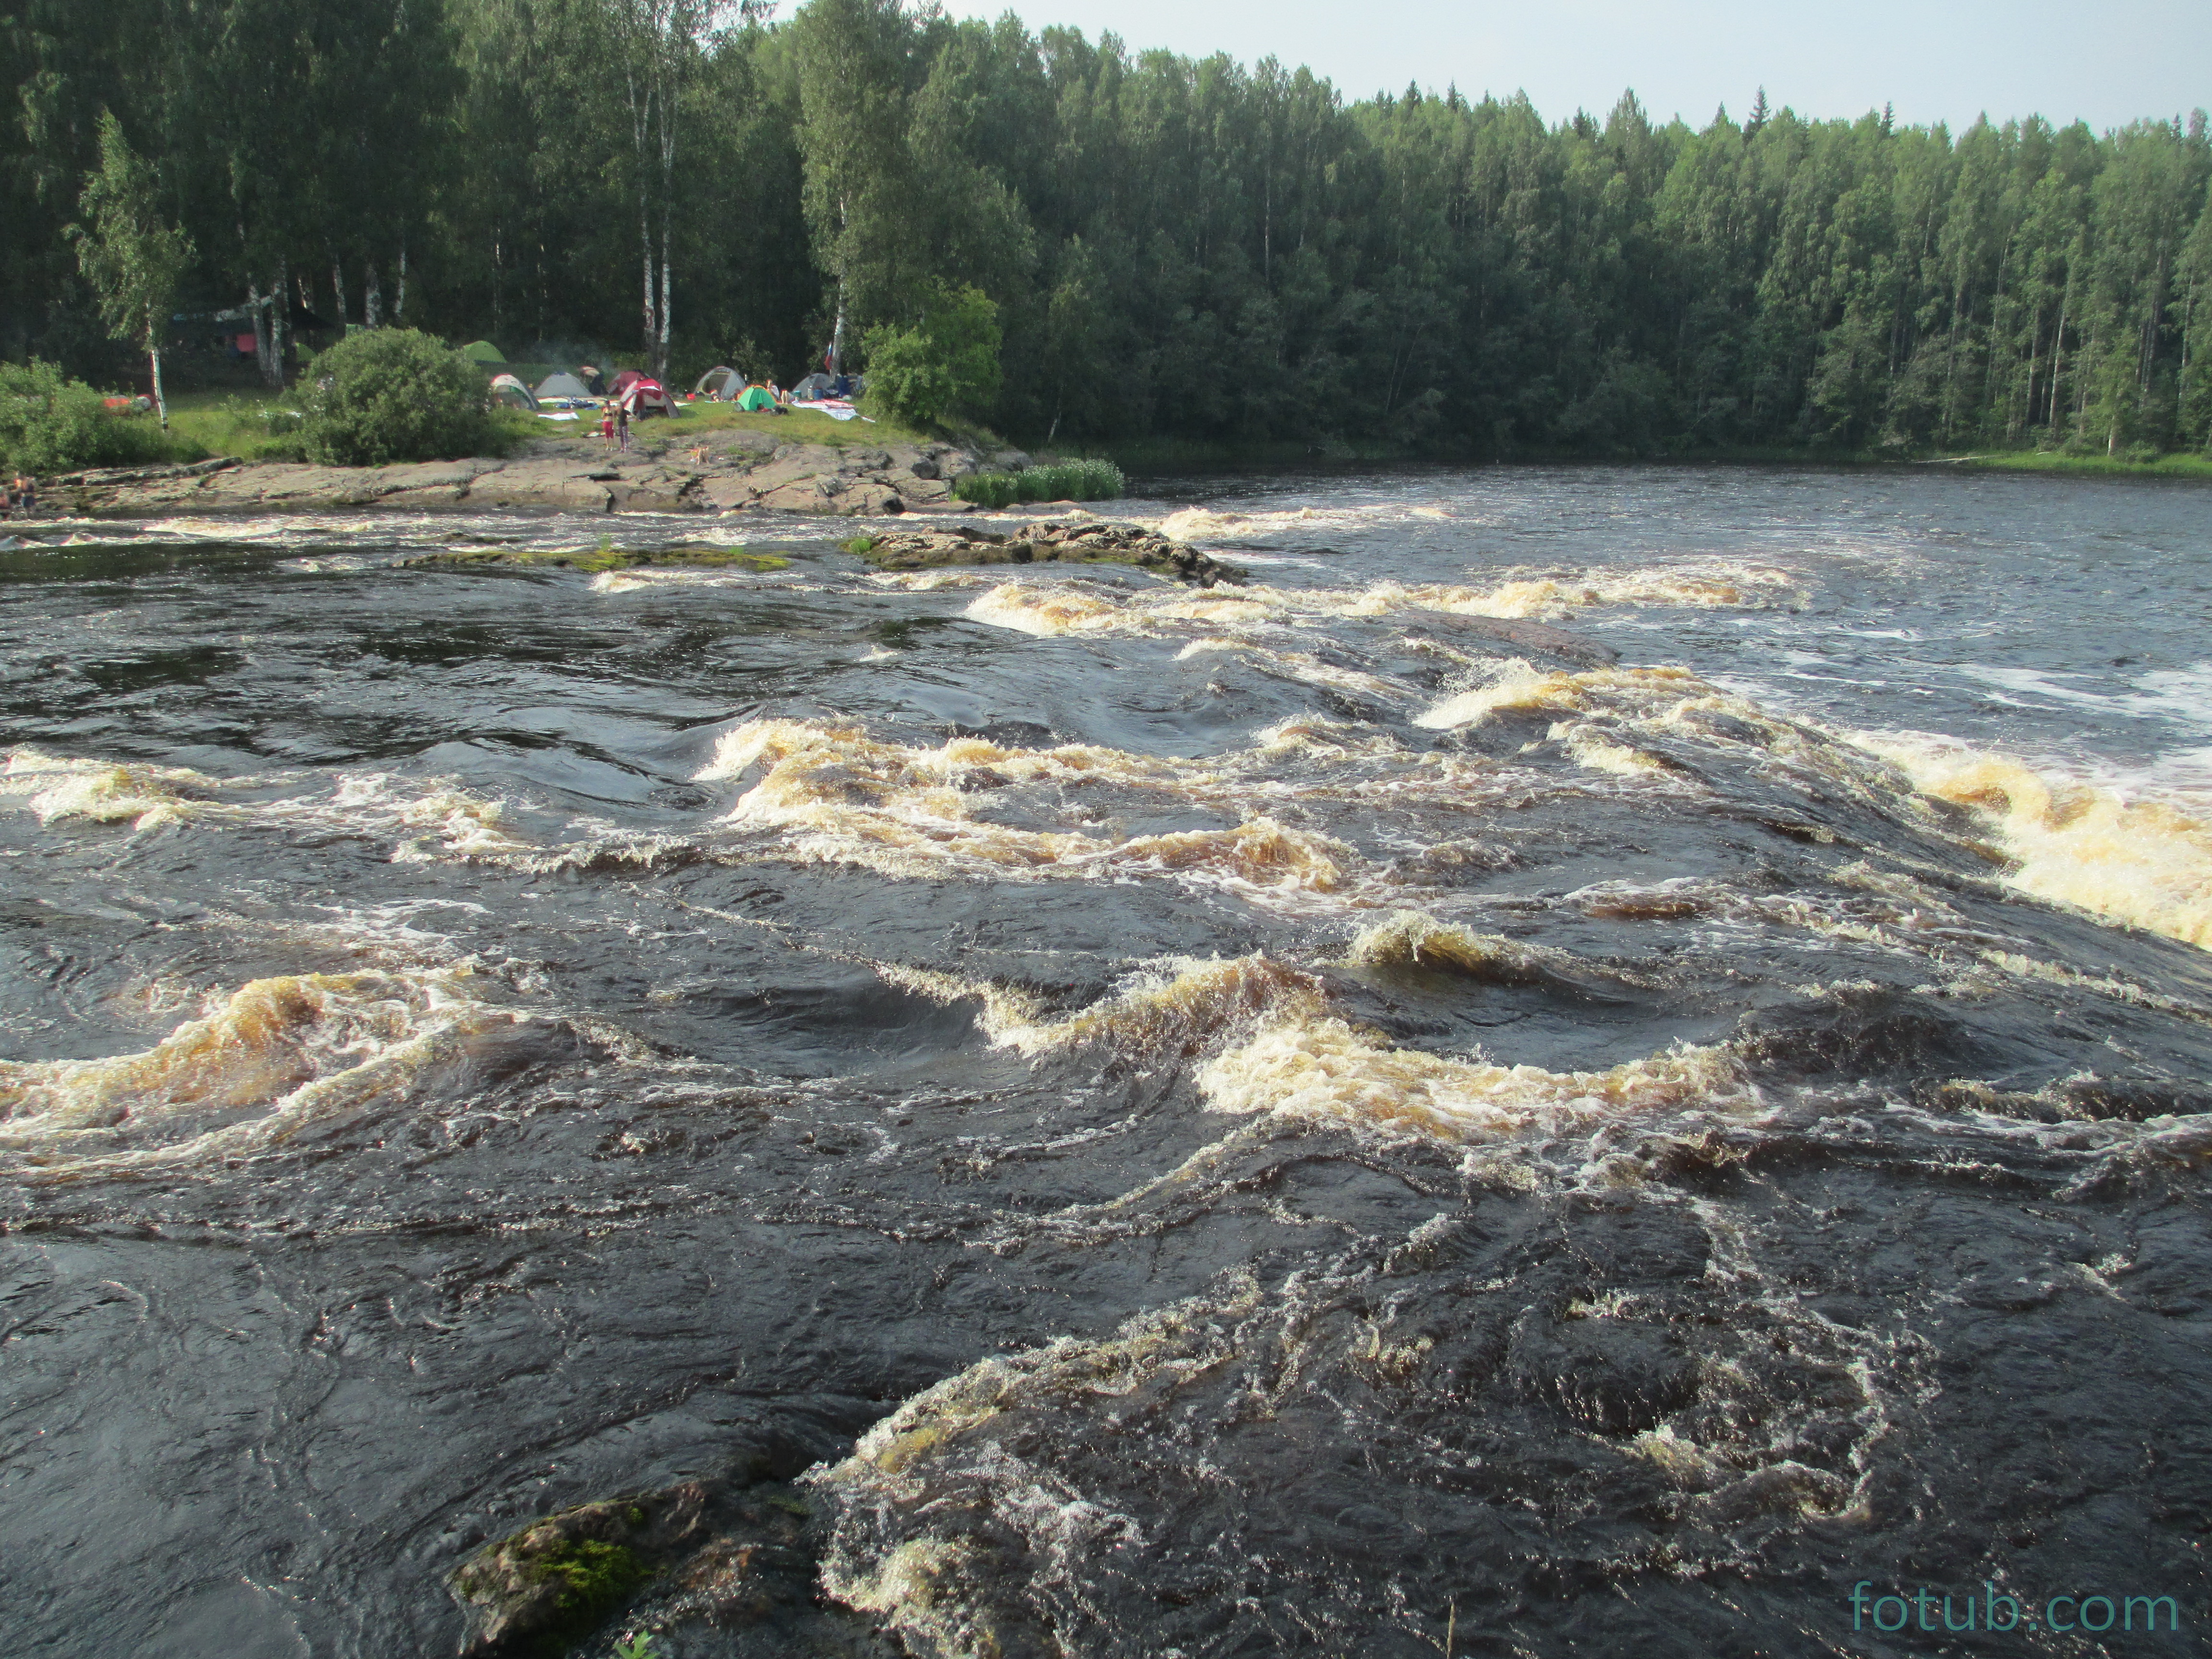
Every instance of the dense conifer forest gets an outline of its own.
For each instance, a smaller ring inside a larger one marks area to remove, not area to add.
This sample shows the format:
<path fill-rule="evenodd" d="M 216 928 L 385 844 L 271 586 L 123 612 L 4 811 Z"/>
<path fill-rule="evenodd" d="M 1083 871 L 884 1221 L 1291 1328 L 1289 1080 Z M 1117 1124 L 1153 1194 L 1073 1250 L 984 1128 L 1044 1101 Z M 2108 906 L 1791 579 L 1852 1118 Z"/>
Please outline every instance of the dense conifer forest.
<path fill-rule="evenodd" d="M 1522 98 L 1469 100 L 1449 86 L 1355 100 L 1303 69 L 1146 52 L 1066 30 L 957 21 L 893 0 L 811 0 L 795 11 L 689 0 L 21 0 L 0 22 L 9 106 L 0 135 L 0 356 L 46 357 L 115 384 L 145 370 L 104 324 L 73 238 L 110 110 L 191 254 L 173 302 L 180 343 L 259 329 L 243 373 L 281 374 L 288 329 L 398 322 L 547 361 L 595 348 L 684 378 L 720 361 L 789 380 L 841 339 L 847 362 L 953 299 L 990 301 L 1002 374 L 973 416 L 1025 439 L 1385 443 L 1474 454 L 1686 453 L 1805 446 L 1854 453 L 2031 445 L 2136 456 L 2212 444 L 2212 149 L 2202 111 L 2100 133 L 2032 115 L 1951 131 L 1770 108 L 1763 92 L 1698 127 L 1653 121 L 1636 100 L 1552 122 Z"/>

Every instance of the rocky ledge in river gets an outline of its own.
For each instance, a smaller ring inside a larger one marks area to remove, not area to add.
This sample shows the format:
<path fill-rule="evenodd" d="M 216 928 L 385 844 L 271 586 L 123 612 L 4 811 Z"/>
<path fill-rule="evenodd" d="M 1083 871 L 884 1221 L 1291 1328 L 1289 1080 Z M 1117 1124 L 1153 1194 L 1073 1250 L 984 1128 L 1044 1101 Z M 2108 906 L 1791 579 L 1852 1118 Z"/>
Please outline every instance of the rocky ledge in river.
<path fill-rule="evenodd" d="M 952 444 L 828 445 L 792 441 L 761 430 L 720 428 L 690 433 L 656 426 L 653 435 L 629 451 L 607 454 L 592 440 L 542 438 L 517 457 L 354 468 L 285 463 L 216 460 L 185 465 L 82 471 L 53 478 L 45 493 L 52 504 L 72 514 L 131 515 L 368 508 L 417 511 L 535 509 L 599 514 L 627 511 L 719 514 L 760 508 L 852 516 L 962 509 L 951 495 L 951 480 L 969 472 L 1026 463 L 1016 451 L 991 455 Z"/>
<path fill-rule="evenodd" d="M 1206 586 L 1243 580 L 1243 573 L 1200 551 L 1135 525 L 1105 521 L 1067 523 L 1048 521 L 1024 526 L 1018 534 L 999 534 L 965 524 L 921 531 L 898 531 L 857 539 L 848 546 L 881 570 L 908 571 L 940 567 L 1044 562 L 1109 562 L 1132 565 Z"/>

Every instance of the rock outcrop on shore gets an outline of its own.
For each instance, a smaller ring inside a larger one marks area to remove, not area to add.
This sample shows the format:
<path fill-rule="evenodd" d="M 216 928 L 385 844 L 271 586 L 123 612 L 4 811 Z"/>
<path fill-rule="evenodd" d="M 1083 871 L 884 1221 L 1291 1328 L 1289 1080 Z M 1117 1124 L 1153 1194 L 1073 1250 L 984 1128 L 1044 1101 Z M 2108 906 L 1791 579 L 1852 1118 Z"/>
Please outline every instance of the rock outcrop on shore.
<path fill-rule="evenodd" d="M 185 465 L 77 472 L 53 478 L 45 492 L 52 506 L 74 514 L 137 515 L 374 507 L 403 510 L 547 510 L 599 514 L 628 511 L 721 514 L 751 507 L 854 516 L 961 509 L 950 493 L 951 479 L 990 465 L 1020 465 L 1018 454 L 989 456 L 952 444 L 833 445 L 787 441 L 773 433 L 724 428 L 685 434 L 679 425 L 627 452 L 606 453 L 590 439 L 544 439 L 509 459 L 477 459 L 367 468 L 220 460 Z"/>
<path fill-rule="evenodd" d="M 1206 586 L 1244 580 L 1242 572 L 1198 550 L 1135 525 L 1100 520 L 1073 523 L 1047 521 L 1023 527 L 1017 534 L 1000 534 L 964 524 L 915 531 L 897 531 L 854 542 L 850 547 L 879 569 L 902 571 L 953 566 L 1048 562 L 1109 562 L 1131 565 Z"/>

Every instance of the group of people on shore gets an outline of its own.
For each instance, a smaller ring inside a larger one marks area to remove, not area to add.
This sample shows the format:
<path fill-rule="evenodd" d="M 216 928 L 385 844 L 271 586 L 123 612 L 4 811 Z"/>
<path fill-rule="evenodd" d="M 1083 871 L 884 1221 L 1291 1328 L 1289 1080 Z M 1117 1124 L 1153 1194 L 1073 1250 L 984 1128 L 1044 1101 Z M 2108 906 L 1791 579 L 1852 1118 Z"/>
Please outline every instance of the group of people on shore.
<path fill-rule="evenodd" d="M 5 489 L 4 516 L 10 518 L 32 516 L 37 510 L 37 479 L 30 474 L 19 472 L 8 481 Z"/>

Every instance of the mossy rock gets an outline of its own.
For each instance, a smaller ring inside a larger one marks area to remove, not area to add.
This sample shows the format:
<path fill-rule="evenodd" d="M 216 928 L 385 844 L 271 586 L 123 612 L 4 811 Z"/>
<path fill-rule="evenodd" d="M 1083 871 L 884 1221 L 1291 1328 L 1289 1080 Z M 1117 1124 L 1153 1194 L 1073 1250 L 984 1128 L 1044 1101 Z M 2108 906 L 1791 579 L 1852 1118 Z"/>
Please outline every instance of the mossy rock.
<path fill-rule="evenodd" d="M 696 1487 L 686 1486 L 643 1498 L 617 1498 L 584 1505 L 548 1516 L 477 1552 L 449 1576 L 448 1587 L 470 1615 L 472 1633 L 463 1651 L 479 1659 L 557 1659 L 590 1635 L 656 1576 L 656 1564 L 696 1531 L 704 1495 Z"/>
<path fill-rule="evenodd" d="M 686 568 L 735 569 L 763 574 L 788 568 L 792 561 L 776 555 L 751 553 L 741 549 L 702 545 L 682 545 L 653 549 L 623 549 L 605 543 L 596 548 L 561 550 L 528 549 L 501 545 L 455 548 L 410 557 L 401 562 L 412 567 L 459 569 L 507 567 L 570 568 L 590 575 L 632 568 Z"/>
<path fill-rule="evenodd" d="M 1126 564 L 1202 586 L 1243 581 L 1243 572 L 1206 554 L 1135 525 L 1094 521 L 1073 524 L 1045 522 L 1026 528 L 1019 538 L 987 532 L 969 525 L 922 531 L 899 531 L 846 543 L 846 548 L 881 570 L 904 571 L 955 566 L 1081 562 Z"/>
<path fill-rule="evenodd" d="M 744 1650 L 890 1656 L 874 1640 L 866 1620 L 816 1605 L 822 1538 L 806 1492 L 782 1480 L 690 1481 L 665 1489 L 611 1498 L 550 1514 L 474 1553 L 447 1576 L 446 1584 L 469 1619 L 463 1659 L 555 1659 L 580 1649 L 596 1652 L 618 1620 L 634 1630 L 666 1630 L 673 1623 L 702 1619 L 719 1631 L 751 1630 L 756 1645 Z M 778 1630 L 793 1638 L 784 1648 L 763 1645 Z"/>

